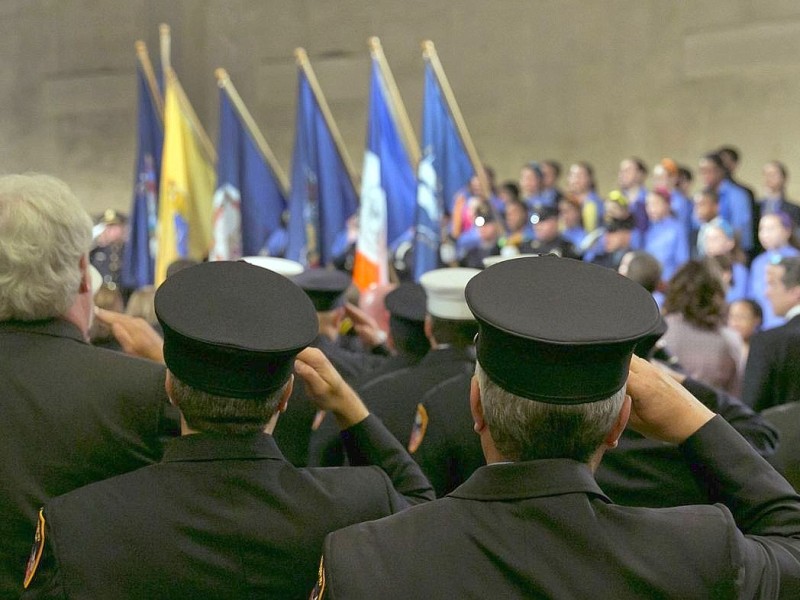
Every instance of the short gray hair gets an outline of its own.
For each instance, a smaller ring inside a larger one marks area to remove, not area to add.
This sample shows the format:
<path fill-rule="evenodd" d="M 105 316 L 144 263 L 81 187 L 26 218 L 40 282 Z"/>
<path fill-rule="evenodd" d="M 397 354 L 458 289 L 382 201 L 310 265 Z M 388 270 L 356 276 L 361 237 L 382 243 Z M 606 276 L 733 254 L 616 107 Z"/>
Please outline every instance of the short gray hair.
<path fill-rule="evenodd" d="M 174 374 L 170 373 L 172 384 L 171 398 L 183 415 L 186 422 L 192 429 L 200 432 L 238 435 L 262 431 L 276 411 L 285 390 L 291 378 L 277 390 L 262 398 L 248 399 L 219 396 L 194 388 L 178 379 Z"/>
<path fill-rule="evenodd" d="M 620 412 L 625 396 L 625 386 L 607 399 L 589 403 L 568 405 L 550 404 L 518 396 L 506 391 L 492 381 L 477 362 L 476 375 L 480 391 L 484 418 L 496 447 L 502 456 L 514 461 L 559 458 L 567 458 L 583 462 L 588 462 L 612 427 Z"/>
<path fill-rule="evenodd" d="M 39 320 L 62 315 L 71 306 L 78 292 L 81 278 L 80 259 L 89 252 L 92 238 L 92 219 L 64 182 L 54 177 L 38 174 L 0 176 L 0 320 Z"/>

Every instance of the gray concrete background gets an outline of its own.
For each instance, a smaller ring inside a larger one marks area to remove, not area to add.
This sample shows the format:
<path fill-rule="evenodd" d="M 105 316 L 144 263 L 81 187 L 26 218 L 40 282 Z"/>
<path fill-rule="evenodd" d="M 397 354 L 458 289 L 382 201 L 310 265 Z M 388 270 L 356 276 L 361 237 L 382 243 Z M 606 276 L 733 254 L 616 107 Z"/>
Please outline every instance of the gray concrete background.
<path fill-rule="evenodd" d="M 96 213 L 107 206 L 129 209 L 135 144 L 135 39 L 146 40 L 153 60 L 158 61 L 158 23 L 167 21 L 172 26 L 172 63 L 209 134 L 216 139 L 218 94 L 212 70 L 225 67 L 283 166 L 288 172 L 293 140 L 296 73 L 292 51 L 299 45 L 306 48 L 354 162 L 359 168 L 364 145 L 369 59 L 367 37 L 378 34 L 418 135 L 422 92 L 421 40 L 433 39 L 480 154 L 497 169 L 500 179 L 517 177 L 519 165 L 532 158 L 555 158 L 565 163 L 586 158 L 595 164 L 601 193 L 615 186 L 617 163 L 626 155 L 637 154 L 651 164 L 666 155 L 694 167 L 700 154 L 725 142 L 743 150 L 742 178 L 760 190 L 762 163 L 777 157 L 799 176 L 789 186 L 795 199 L 800 193 L 800 1 L 725 0 L 690 2 L 655 0 L 580 1 L 458 0 L 0 0 L 0 172 L 43 171 L 64 178 Z"/>

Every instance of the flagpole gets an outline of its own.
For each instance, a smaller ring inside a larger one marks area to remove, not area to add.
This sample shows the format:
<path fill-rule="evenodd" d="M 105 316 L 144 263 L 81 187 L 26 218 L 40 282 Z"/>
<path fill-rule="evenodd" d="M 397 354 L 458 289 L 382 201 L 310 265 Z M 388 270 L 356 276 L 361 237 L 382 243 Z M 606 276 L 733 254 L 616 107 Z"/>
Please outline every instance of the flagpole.
<path fill-rule="evenodd" d="M 166 74 L 171 68 L 171 40 L 170 25 L 163 23 L 159 25 L 160 48 L 160 58 L 162 67 L 162 71 Z"/>
<path fill-rule="evenodd" d="M 357 198 L 358 196 L 358 180 L 355 169 L 349 154 L 345 146 L 339 130 L 334 120 L 331 112 L 304 48 L 299 47 L 295 49 L 295 56 L 297 64 L 303 71 L 308 81 L 324 119 L 331 133 L 331 135 L 347 172 Z"/>
<path fill-rule="evenodd" d="M 135 42 L 135 46 L 137 57 L 142 68 L 150 95 L 155 106 L 159 118 L 163 124 L 163 114 L 164 110 L 163 101 L 163 97 L 160 92 L 153 68 L 149 56 L 146 45 L 144 41 L 139 40 Z"/>
<path fill-rule="evenodd" d="M 370 37 L 369 42 L 371 56 L 377 61 L 385 82 L 395 117 L 402 131 L 406 148 L 412 163 L 415 172 L 421 159 L 420 147 L 390 68 L 384 54 L 378 37 Z"/>
<path fill-rule="evenodd" d="M 491 197 L 491 192 L 486 174 L 464 120 L 446 75 L 440 61 L 433 42 L 428 40 L 423 42 L 423 56 L 431 65 L 440 87 L 444 95 L 446 103 L 456 125 L 458 132 L 474 170 L 478 177 L 482 191 L 487 200 Z"/>
<path fill-rule="evenodd" d="M 279 181 L 285 196 L 288 192 L 289 184 L 287 176 L 278 162 L 271 148 L 262 134 L 249 111 L 238 93 L 227 72 L 224 68 L 219 68 L 214 71 L 218 86 L 225 91 L 238 113 L 263 156 Z"/>
<path fill-rule="evenodd" d="M 213 144 L 204 129 L 185 93 L 174 70 L 170 67 L 165 73 L 167 85 L 174 85 L 179 102 L 185 111 L 188 119 L 198 138 L 201 148 L 205 151 L 207 159 L 214 165 L 217 160 L 217 155 Z"/>

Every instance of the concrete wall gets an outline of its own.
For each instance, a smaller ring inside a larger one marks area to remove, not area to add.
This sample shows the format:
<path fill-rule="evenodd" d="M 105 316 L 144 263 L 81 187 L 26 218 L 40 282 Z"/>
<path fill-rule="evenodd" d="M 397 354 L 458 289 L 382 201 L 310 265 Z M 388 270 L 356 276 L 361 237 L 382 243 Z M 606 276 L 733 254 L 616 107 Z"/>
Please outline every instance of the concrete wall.
<path fill-rule="evenodd" d="M 520 163 L 533 158 L 587 159 L 595 164 L 601 192 L 615 185 L 617 163 L 632 153 L 652 163 L 667 155 L 694 167 L 701 152 L 729 142 L 743 149 L 742 179 L 760 188 L 762 163 L 774 157 L 785 161 L 791 170 L 800 173 L 800 14 L 797 1 L 710 0 L 702 3 L 653 0 L 580 1 L 301 0 L 1 0 L 0 17 L 0 172 L 40 170 L 65 178 L 96 213 L 108 205 L 127 210 L 130 200 L 135 141 L 135 39 L 145 39 L 155 63 L 158 56 L 158 23 L 172 25 L 172 63 L 212 139 L 216 137 L 217 91 L 212 69 L 225 66 L 284 168 L 288 171 L 293 137 L 296 75 L 292 52 L 299 45 L 307 50 L 354 161 L 359 167 L 364 143 L 368 69 L 367 37 L 378 34 L 418 132 L 422 89 L 421 39 L 433 39 L 480 153 L 505 178 L 516 178 Z M 800 178 L 789 189 L 800 197 Z"/>

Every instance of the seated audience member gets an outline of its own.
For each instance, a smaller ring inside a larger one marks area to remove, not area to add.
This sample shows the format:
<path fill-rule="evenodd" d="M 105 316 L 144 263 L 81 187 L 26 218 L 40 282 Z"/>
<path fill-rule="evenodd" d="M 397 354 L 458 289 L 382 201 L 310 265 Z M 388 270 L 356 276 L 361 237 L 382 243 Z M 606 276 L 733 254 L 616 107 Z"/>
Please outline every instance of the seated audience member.
<path fill-rule="evenodd" d="M 509 203 L 521 201 L 521 194 L 519 186 L 515 181 L 507 180 L 500 185 L 498 191 L 498 198 L 501 204 L 498 208 L 498 212 L 502 215 L 505 215 L 505 210 Z"/>
<path fill-rule="evenodd" d="M 500 233 L 497 221 L 493 212 L 484 206 L 476 213 L 474 221 L 475 225 L 473 230 L 477 233 L 478 243 L 474 246 L 465 252 L 459 262 L 459 266 L 466 268 L 472 268 L 477 269 L 483 267 L 483 259 L 499 252 L 498 244 Z"/>
<path fill-rule="evenodd" d="M 749 260 L 762 251 L 759 245 L 757 237 L 758 229 L 758 225 L 760 218 L 760 210 L 753 189 L 744 183 L 736 177 L 736 173 L 739 167 L 740 161 L 740 154 L 738 149 L 732 146 L 722 146 L 717 151 L 725 169 L 727 181 L 744 191 L 748 200 L 751 218 L 751 230 L 749 234 L 750 239 L 753 240 L 753 245 L 747 251 Z"/>
<path fill-rule="evenodd" d="M 701 232 L 704 226 L 715 219 L 719 217 L 719 205 L 717 193 L 710 189 L 706 189 L 697 193 L 693 200 L 694 211 L 693 212 L 693 227 L 690 239 L 691 252 L 693 257 L 697 258 L 704 255 L 704 250 L 702 247 L 702 237 Z"/>
<path fill-rule="evenodd" d="M 722 158 L 718 153 L 709 153 L 702 157 L 699 164 L 699 173 L 705 187 L 716 192 L 719 200 L 719 214 L 734 228 L 743 250 L 748 253 L 754 246 L 754 218 L 752 204 L 747 191 L 730 179 Z"/>
<path fill-rule="evenodd" d="M 649 225 L 644 234 L 643 249 L 658 259 L 662 266 L 662 277 L 667 281 L 678 268 L 690 259 L 689 242 L 685 229 L 671 211 L 671 201 L 667 192 L 661 189 L 655 189 L 646 194 L 646 209 Z"/>
<path fill-rule="evenodd" d="M 741 299 L 730 303 L 728 311 L 727 321 L 728 327 L 738 332 L 743 340 L 745 357 L 749 356 L 750 341 L 753 335 L 760 331 L 763 319 L 763 313 L 759 304 L 753 300 L 745 299 Z"/>
<path fill-rule="evenodd" d="M 649 227 L 648 216 L 646 212 L 645 203 L 648 190 L 645 186 L 645 182 L 648 176 L 648 169 L 643 160 L 637 157 L 631 157 L 622 160 L 619 166 L 618 175 L 618 185 L 623 196 L 627 199 L 628 209 L 634 218 L 638 235 L 643 236 Z"/>
<path fill-rule="evenodd" d="M 739 246 L 732 227 L 720 217 L 715 217 L 702 228 L 698 242 L 698 246 L 701 250 L 700 255 L 707 257 L 719 259 L 726 259 L 730 266 L 730 280 L 726 282 L 726 300 L 728 304 L 746 297 L 749 277 L 749 270 L 745 264 L 746 258 Z"/>
<path fill-rule="evenodd" d="M 766 295 L 766 272 L 769 265 L 774 263 L 785 257 L 800 256 L 796 241 L 793 235 L 793 228 L 791 220 L 785 213 L 769 213 L 762 216 L 759 226 L 758 236 L 764 252 L 757 256 L 751 263 L 747 297 L 756 301 L 760 304 L 764 315 L 763 328 L 768 329 L 779 326 L 785 323 L 785 319 L 774 313 L 770 302 Z"/>
<path fill-rule="evenodd" d="M 580 204 L 572 195 L 566 195 L 561 197 L 558 203 L 559 217 L 559 228 L 563 237 L 572 243 L 576 249 L 583 249 L 583 241 L 586 236 L 586 232 L 582 225 L 581 210 Z"/>
<path fill-rule="evenodd" d="M 530 210 L 535 210 L 539 207 L 550 204 L 551 198 L 544 195 L 544 186 L 542 169 L 539 163 L 535 161 L 527 162 L 521 169 L 520 174 L 519 184 L 521 199 Z"/>
<path fill-rule="evenodd" d="M 742 399 L 757 411 L 761 411 L 772 406 L 800 401 L 800 257 L 788 257 L 768 266 L 766 274 L 767 282 L 766 294 L 774 314 L 786 319 L 786 324 L 754 335 L 751 340 L 750 350 L 746 366 Z"/>
<path fill-rule="evenodd" d="M 506 234 L 498 240 L 499 251 L 500 253 L 516 251 L 518 253 L 523 245 L 529 242 L 535 236 L 532 228 L 527 205 L 520 201 L 511 201 L 506 204 L 505 218 L 506 228 Z"/>
<path fill-rule="evenodd" d="M 631 251 L 624 255 L 618 267 L 618 272 L 622 275 L 638 283 L 652 294 L 659 307 L 663 305 L 664 296 L 661 291 L 662 285 L 662 270 L 661 263 L 652 255 L 645 251 Z"/>
<path fill-rule="evenodd" d="M 562 192 L 558 187 L 558 181 L 560 177 L 562 169 L 561 163 L 552 159 L 547 159 L 540 163 L 542 174 L 542 195 L 545 199 L 545 204 L 553 206 L 558 206 L 560 200 L 563 196 Z"/>
<path fill-rule="evenodd" d="M 281 275 L 240 261 L 204 263 L 168 278 L 156 294 L 156 311 L 165 334 L 166 386 L 171 400 L 181 412 L 181 437 L 170 442 L 162 463 L 77 490 L 48 502 L 40 513 L 34 557 L 28 566 L 25 598 L 55 597 L 128 598 L 222 598 L 247 597 L 302 598 L 313 583 L 324 534 L 348 524 L 378 518 L 433 497 L 432 490 L 415 463 L 357 397 L 318 349 L 304 349 L 319 333 L 314 307 L 302 290 Z M 320 409 L 330 410 L 346 433 L 350 464 L 374 466 L 332 471 L 297 469 L 286 461 L 270 435 L 284 409 L 294 384 L 293 369 L 301 377 Z"/>
<path fill-rule="evenodd" d="M 776 159 L 765 164 L 762 171 L 764 179 L 764 195 L 759 202 L 760 215 L 770 214 L 782 212 L 787 214 L 790 218 L 796 232 L 800 225 L 800 207 L 786 198 L 786 184 L 788 177 L 788 172 L 784 164 Z"/>
<path fill-rule="evenodd" d="M 0 178 L 0 395 L 0 598 L 16 598 L 21 594 L 24 568 L 30 554 L 31 532 L 37 521 L 37 510 L 50 498 L 95 481 L 142 467 L 159 459 L 162 451 L 161 437 L 178 424 L 167 418 L 168 403 L 163 384 L 164 366 L 88 345 L 89 332 L 93 317 L 93 293 L 88 256 L 92 240 L 92 219 L 63 181 L 44 175 L 7 175 Z"/>
<path fill-rule="evenodd" d="M 678 172 L 675 186 L 685 197 L 692 198 L 693 173 L 692 173 L 691 169 L 684 165 L 678 165 Z"/>
<path fill-rule="evenodd" d="M 580 203 L 582 214 L 582 224 L 587 233 L 593 231 L 602 224 L 604 217 L 603 201 L 597 192 L 593 167 L 587 162 L 579 162 L 572 165 L 569 170 L 567 184 L 567 191 Z"/>
<path fill-rule="evenodd" d="M 630 216 L 622 220 L 610 219 L 605 226 L 605 231 L 594 247 L 588 250 L 583 256 L 584 261 L 606 267 L 616 271 L 624 255 L 632 250 L 632 238 L 635 225 L 633 218 Z"/>
<path fill-rule="evenodd" d="M 553 254 L 567 258 L 579 259 L 580 258 L 573 244 L 563 237 L 558 231 L 558 209 L 554 206 L 543 206 L 531 215 L 535 236 L 533 240 L 521 245 L 520 250 L 522 254 Z"/>
<path fill-rule="evenodd" d="M 388 518 L 349 527 L 327 536 L 315 598 L 594 598 L 634 598 L 793 597 L 800 587 L 800 499 L 785 479 L 763 460 L 734 429 L 659 369 L 630 354 L 638 341 L 650 336 L 661 321 L 655 304 L 645 289 L 615 273 L 576 261 L 544 257 L 509 260 L 483 271 L 470 282 L 465 296 L 479 323 L 476 375 L 470 390 L 470 411 L 488 463 L 447 497 Z M 657 509 L 631 508 L 613 504 L 592 476 L 606 451 L 616 445 L 626 423 L 656 440 L 673 445 L 715 505 Z M 584 311 L 587 297 L 595 298 L 597 311 Z"/>
<path fill-rule="evenodd" d="M 474 341 L 477 325 L 464 300 L 464 289 L 468 281 L 479 272 L 474 269 L 448 268 L 430 271 L 422 276 L 420 283 L 426 291 L 427 303 L 424 331 L 432 349 L 415 365 L 371 380 L 358 388 L 359 394 L 368 408 L 382 420 L 392 434 L 413 453 L 416 448 L 411 433 L 420 400 L 430 388 L 458 373 L 471 372 L 474 365 Z M 312 434 L 309 464 L 317 466 L 333 466 L 341 464 L 342 454 L 338 449 L 342 442 L 331 418 L 327 416 L 321 427 Z"/>
<path fill-rule="evenodd" d="M 677 185 L 679 174 L 679 167 L 671 158 L 664 158 L 659 163 L 654 166 L 652 174 L 654 189 L 662 188 L 668 192 L 670 199 L 672 213 L 678 219 L 685 231 L 687 239 L 691 239 L 693 208 L 693 204 L 689 196 L 685 195 Z"/>
<path fill-rule="evenodd" d="M 742 342 L 737 333 L 725 326 L 725 313 L 726 307 L 722 283 L 717 274 L 706 264 L 700 261 L 690 261 L 678 270 L 669 282 L 663 309 L 668 328 L 662 339 L 671 354 L 675 356 L 690 377 L 719 388 L 734 395 L 739 394 L 744 362 Z"/>

